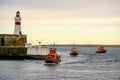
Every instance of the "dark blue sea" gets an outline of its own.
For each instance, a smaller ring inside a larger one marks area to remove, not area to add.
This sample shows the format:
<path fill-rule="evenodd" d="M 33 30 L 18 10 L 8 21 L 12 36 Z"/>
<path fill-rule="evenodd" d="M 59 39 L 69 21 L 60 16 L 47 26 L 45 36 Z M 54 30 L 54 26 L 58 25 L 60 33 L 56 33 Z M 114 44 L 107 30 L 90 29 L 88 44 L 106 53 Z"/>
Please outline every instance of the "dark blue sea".
<path fill-rule="evenodd" d="M 0 60 L 0 80 L 120 80 L 120 47 L 104 47 L 107 49 L 107 53 L 105 54 L 99 54 L 94 52 L 97 50 L 97 47 L 85 47 L 77 46 L 77 48 L 79 51 L 79 55 L 76 57 L 70 57 L 70 55 L 69 54 L 72 47 L 73 46 L 57 46 L 57 51 L 60 56 L 61 54 L 61 62 L 56 66 L 46 66 L 44 65 L 44 61 L 38 60 Z M 35 49 L 30 49 L 33 50 L 37 50 Z"/>

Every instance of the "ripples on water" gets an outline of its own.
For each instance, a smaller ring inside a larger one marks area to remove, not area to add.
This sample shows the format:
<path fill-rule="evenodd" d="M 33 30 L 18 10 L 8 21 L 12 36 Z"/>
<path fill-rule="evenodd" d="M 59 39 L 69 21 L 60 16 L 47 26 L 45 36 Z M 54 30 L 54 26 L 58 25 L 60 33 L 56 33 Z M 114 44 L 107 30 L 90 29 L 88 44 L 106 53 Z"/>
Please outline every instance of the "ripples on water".
<path fill-rule="evenodd" d="M 62 61 L 59 65 L 55 66 L 46 66 L 44 65 L 44 61 L 34 60 L 10 60 L 12 61 L 6 60 L 1 60 L 0 63 L 0 80 L 120 80 L 120 48 L 107 47 L 105 48 L 109 51 L 105 54 L 96 54 L 95 51 L 98 48 L 96 47 L 76 47 L 78 48 L 80 53 L 79 56 L 75 57 L 70 57 L 70 55 L 69 55 L 71 47 L 70 46 L 66 47 L 62 46 L 58 46 L 60 47 L 57 47 L 57 51 L 61 56 Z"/>

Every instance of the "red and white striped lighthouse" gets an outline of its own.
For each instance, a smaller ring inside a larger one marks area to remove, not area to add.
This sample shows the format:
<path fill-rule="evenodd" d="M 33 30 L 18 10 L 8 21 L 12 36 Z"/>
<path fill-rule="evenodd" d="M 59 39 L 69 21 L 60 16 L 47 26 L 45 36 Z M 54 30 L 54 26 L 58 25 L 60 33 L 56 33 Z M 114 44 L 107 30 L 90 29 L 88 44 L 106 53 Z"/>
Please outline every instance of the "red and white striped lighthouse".
<path fill-rule="evenodd" d="M 15 23 L 14 34 L 21 35 L 22 35 L 21 26 L 21 21 L 20 12 L 18 11 L 16 12 Z"/>

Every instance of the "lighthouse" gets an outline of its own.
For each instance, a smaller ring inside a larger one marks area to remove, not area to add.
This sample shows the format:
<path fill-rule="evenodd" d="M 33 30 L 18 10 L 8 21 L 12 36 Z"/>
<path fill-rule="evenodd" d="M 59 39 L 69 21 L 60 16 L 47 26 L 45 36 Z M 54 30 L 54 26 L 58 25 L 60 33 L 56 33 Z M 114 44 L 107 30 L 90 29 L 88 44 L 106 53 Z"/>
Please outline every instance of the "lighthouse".
<path fill-rule="evenodd" d="M 18 10 L 16 13 L 15 19 L 15 23 L 14 34 L 18 35 L 22 35 L 21 26 L 21 21 L 20 12 Z"/>

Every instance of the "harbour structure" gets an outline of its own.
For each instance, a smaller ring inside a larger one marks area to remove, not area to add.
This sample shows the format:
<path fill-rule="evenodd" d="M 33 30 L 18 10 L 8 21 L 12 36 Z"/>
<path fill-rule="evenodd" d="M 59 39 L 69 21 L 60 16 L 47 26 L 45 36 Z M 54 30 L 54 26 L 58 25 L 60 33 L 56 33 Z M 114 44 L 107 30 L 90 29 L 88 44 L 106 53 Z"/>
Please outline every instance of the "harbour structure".
<path fill-rule="evenodd" d="M 27 47 L 26 49 L 25 44 L 27 41 L 26 35 L 20 35 L 22 36 L 11 34 L 0 34 L 0 55 L 27 55 Z"/>
<path fill-rule="evenodd" d="M 27 48 L 25 47 L 25 43 L 27 43 L 27 35 L 22 35 L 21 26 L 21 21 L 20 12 L 18 11 L 16 12 L 15 23 L 14 34 L 0 34 L 0 55 L 5 56 L 17 56 L 21 55 L 22 56 L 27 55 Z"/>
<path fill-rule="evenodd" d="M 0 34 L 0 60 L 7 60 L 5 59 L 11 60 L 15 60 L 28 59 L 43 60 L 45 60 L 46 55 L 28 55 L 27 52 L 27 48 L 25 44 L 27 43 L 27 35 L 23 35 L 22 33 L 21 26 L 21 19 L 20 12 L 18 11 L 16 12 L 15 23 L 14 34 Z"/>

